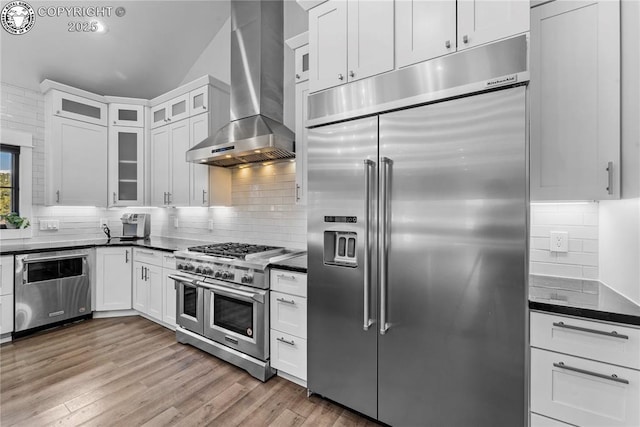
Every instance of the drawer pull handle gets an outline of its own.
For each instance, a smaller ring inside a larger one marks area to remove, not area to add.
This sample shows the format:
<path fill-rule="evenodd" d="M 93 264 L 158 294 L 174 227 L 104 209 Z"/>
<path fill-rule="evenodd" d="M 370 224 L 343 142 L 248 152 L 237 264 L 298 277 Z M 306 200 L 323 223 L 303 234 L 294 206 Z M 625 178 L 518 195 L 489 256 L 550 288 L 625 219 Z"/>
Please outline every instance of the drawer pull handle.
<path fill-rule="evenodd" d="M 295 301 L 293 300 L 289 300 L 282 298 L 277 298 L 277 301 L 285 303 L 292 305 L 295 305 Z"/>
<path fill-rule="evenodd" d="M 292 346 L 295 346 L 295 342 L 293 340 L 289 341 L 282 337 L 278 337 L 277 340 L 281 342 L 285 343 Z"/>
<path fill-rule="evenodd" d="M 602 374 L 586 370 L 565 365 L 562 361 L 558 363 L 553 363 L 553 366 L 559 368 L 571 371 L 588 375 L 621 383 L 625 384 L 629 384 L 628 380 L 620 378 L 615 374 L 609 375 Z"/>
<path fill-rule="evenodd" d="M 296 280 L 296 277 L 293 275 L 288 275 L 280 274 L 276 276 L 278 277 L 276 278 L 280 279 L 294 281 Z"/>
<path fill-rule="evenodd" d="M 152 252 L 150 252 L 139 250 L 137 250 L 138 255 L 139 254 L 142 254 L 147 255 L 154 256 L 156 255 Z"/>
<path fill-rule="evenodd" d="M 567 329 L 590 333 L 607 336 L 622 339 L 628 340 L 629 336 L 622 334 L 620 334 L 615 331 L 609 332 L 576 326 L 563 324 L 565 322 L 554 322 L 553 325 L 554 326 Z"/>

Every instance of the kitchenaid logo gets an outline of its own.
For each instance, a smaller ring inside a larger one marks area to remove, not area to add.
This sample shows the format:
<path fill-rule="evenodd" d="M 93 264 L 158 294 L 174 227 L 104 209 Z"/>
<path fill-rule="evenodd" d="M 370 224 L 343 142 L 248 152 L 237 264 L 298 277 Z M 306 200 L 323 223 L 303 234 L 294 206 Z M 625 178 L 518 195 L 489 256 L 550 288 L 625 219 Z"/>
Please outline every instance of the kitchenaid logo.
<path fill-rule="evenodd" d="M 516 83 L 517 81 L 517 76 L 516 74 L 504 77 L 492 80 L 486 82 L 486 87 L 493 87 L 508 84 Z"/>
<path fill-rule="evenodd" d="M 28 32 L 33 26 L 35 22 L 35 13 L 33 8 L 26 2 L 18 0 L 19 1 L 13 1 L 4 6 L 1 13 L 1 25 L 9 34 L 19 35 Z"/>

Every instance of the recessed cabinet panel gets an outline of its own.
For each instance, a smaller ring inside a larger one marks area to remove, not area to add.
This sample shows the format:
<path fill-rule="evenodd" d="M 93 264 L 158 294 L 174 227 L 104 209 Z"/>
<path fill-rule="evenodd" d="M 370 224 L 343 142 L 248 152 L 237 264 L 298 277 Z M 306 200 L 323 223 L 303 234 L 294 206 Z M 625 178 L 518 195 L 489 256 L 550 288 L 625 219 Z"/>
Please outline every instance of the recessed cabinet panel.
<path fill-rule="evenodd" d="M 209 165 L 194 164 L 191 167 L 190 206 L 209 206 Z M 209 136 L 209 114 L 201 114 L 189 119 L 190 131 L 191 136 L 190 147 L 194 146 Z"/>
<path fill-rule="evenodd" d="M 164 126 L 151 131 L 150 152 L 150 159 L 151 199 L 151 204 L 155 206 L 163 206 L 168 204 L 167 196 L 170 186 L 170 162 L 169 158 L 170 140 L 169 126 Z"/>
<path fill-rule="evenodd" d="M 307 100 L 309 93 L 309 84 L 305 82 L 296 85 L 295 93 L 296 105 L 296 120 L 295 124 L 296 138 L 296 184 L 295 193 L 296 203 L 302 205 L 306 205 L 307 201 L 307 137 L 308 131 L 305 126 L 307 114 Z"/>
<path fill-rule="evenodd" d="M 392 70 L 394 66 L 394 1 L 348 0 L 347 24 L 348 32 L 347 38 L 348 42 L 347 50 L 348 54 L 348 81 L 354 81 Z"/>
<path fill-rule="evenodd" d="M 51 142 L 46 148 L 46 176 L 45 185 L 47 189 L 47 203 L 54 205 L 91 206 L 106 206 L 107 182 L 107 131 L 106 127 L 80 121 L 54 116 L 51 121 Z"/>
<path fill-rule="evenodd" d="M 186 153 L 190 146 L 190 137 L 189 120 L 184 120 L 170 125 L 170 146 L 169 150 L 171 177 L 171 186 L 169 190 L 168 199 L 169 204 L 179 206 L 189 206 L 189 193 L 190 163 L 186 161 Z"/>
<path fill-rule="evenodd" d="M 309 34 L 310 72 L 309 76 L 310 82 L 310 91 L 313 92 L 343 84 L 347 81 L 347 1 L 331 0 L 314 8 L 309 11 Z"/>
<path fill-rule="evenodd" d="M 395 42 L 396 64 L 398 68 L 424 61 L 456 51 L 456 2 L 449 0 L 424 1 L 420 0 L 395 0 L 395 17 L 396 23 L 395 30 L 396 38 Z"/>
<path fill-rule="evenodd" d="M 530 84 L 531 104 L 531 200 L 595 200 L 620 198 L 620 10 L 618 1 L 606 1 L 589 3 L 556 1 L 532 9 L 531 48 L 531 80 Z"/>
<path fill-rule="evenodd" d="M 630 369 L 548 351 L 531 348 L 531 410 L 573 425 L 584 427 L 626 427 L 640 425 L 640 371 Z"/>
<path fill-rule="evenodd" d="M 120 104 L 109 104 L 109 125 L 121 126 L 142 127 L 144 126 L 144 105 Z"/>
<path fill-rule="evenodd" d="M 530 2 L 518 0 L 504 1 L 470 0 L 457 0 L 458 22 L 458 50 L 461 50 L 529 31 L 530 25 Z"/>
<path fill-rule="evenodd" d="M 52 91 L 53 110 L 53 114 L 58 116 L 104 126 L 107 124 L 107 105 L 103 103 L 89 99 L 55 90 Z"/>
<path fill-rule="evenodd" d="M 132 271 L 133 257 L 131 248 L 96 248 L 96 311 L 102 311 L 132 309 Z"/>

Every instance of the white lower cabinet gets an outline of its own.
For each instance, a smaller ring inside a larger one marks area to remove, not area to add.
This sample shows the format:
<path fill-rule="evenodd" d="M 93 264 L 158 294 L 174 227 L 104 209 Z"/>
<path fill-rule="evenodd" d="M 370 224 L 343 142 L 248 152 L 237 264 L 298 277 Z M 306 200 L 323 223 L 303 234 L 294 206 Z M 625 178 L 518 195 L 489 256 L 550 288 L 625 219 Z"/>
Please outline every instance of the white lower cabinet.
<path fill-rule="evenodd" d="M 133 259 L 131 247 L 114 247 L 112 248 L 96 248 L 96 282 L 95 291 L 96 311 L 126 310 L 132 308 L 132 265 Z"/>
<path fill-rule="evenodd" d="M 4 335 L 7 334 L 6 339 L 1 337 L 0 338 L 0 342 L 9 341 L 11 340 L 10 332 L 13 332 L 14 320 L 14 303 L 13 299 L 14 281 L 14 259 L 13 255 L 6 255 L 1 257 L 0 258 L 0 335 Z"/>
<path fill-rule="evenodd" d="M 176 304 L 176 289 L 174 280 L 170 279 L 168 275 L 179 273 L 176 269 L 176 261 L 175 256 L 168 254 L 163 254 L 163 268 L 162 272 L 163 288 L 164 295 L 163 296 L 163 308 L 162 319 L 164 323 L 172 328 L 175 328 L 177 324 L 176 319 L 176 313 L 177 309 Z"/>
<path fill-rule="evenodd" d="M 278 370 L 279 374 L 306 387 L 307 371 L 307 299 L 306 274 L 275 269 L 270 272 L 271 293 L 270 298 L 270 342 L 271 366 Z"/>
<path fill-rule="evenodd" d="M 531 312 L 531 426 L 559 426 L 570 425 L 582 427 L 634 427 L 640 425 L 640 367 L 639 329 L 631 326 L 544 313 Z"/>
<path fill-rule="evenodd" d="M 629 427 L 640 425 L 640 388 L 640 371 L 630 369 L 544 350 L 533 348 L 531 352 L 531 411 L 538 413 L 582 427 L 613 426 Z"/>
<path fill-rule="evenodd" d="M 163 299 L 163 290 L 162 267 L 154 265 L 136 262 L 134 270 L 135 276 L 133 308 L 156 320 L 162 321 Z"/>

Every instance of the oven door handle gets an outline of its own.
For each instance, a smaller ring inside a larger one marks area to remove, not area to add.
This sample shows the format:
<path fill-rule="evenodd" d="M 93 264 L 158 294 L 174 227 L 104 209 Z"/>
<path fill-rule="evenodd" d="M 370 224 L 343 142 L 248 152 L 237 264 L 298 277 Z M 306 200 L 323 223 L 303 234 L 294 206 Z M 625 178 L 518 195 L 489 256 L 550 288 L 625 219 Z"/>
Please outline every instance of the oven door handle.
<path fill-rule="evenodd" d="M 178 282 L 187 283 L 192 284 L 190 285 L 197 286 L 198 284 L 198 280 L 189 277 L 177 275 L 169 274 L 168 277 L 173 280 Z"/>
<path fill-rule="evenodd" d="M 75 254 L 71 255 L 62 255 L 42 257 L 32 258 L 25 258 L 21 261 L 25 264 L 35 263 L 37 262 L 54 261 L 63 260 L 77 258 L 87 258 L 89 254 Z"/>
<path fill-rule="evenodd" d="M 200 281 L 198 281 L 196 285 L 212 290 L 216 291 L 216 293 L 233 298 L 248 301 L 254 301 L 259 303 L 264 304 L 265 300 L 264 295 L 259 293 L 255 293 L 238 290 L 226 287 Z"/>

